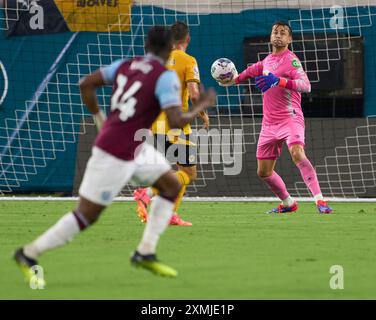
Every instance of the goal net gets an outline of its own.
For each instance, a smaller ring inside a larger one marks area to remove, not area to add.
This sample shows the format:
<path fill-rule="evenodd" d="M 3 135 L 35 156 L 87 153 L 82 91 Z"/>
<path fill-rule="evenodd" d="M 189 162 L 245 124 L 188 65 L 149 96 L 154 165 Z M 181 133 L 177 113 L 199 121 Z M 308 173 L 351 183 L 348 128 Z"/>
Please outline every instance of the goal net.
<path fill-rule="evenodd" d="M 197 119 L 192 127 L 196 131 L 198 156 L 198 177 L 187 189 L 187 196 L 214 197 L 270 197 L 270 192 L 257 178 L 256 148 L 262 120 L 262 95 L 255 87 L 253 80 L 232 88 L 219 87 L 211 77 L 210 68 L 213 61 L 222 56 L 231 59 L 240 71 L 271 53 L 269 37 L 272 24 L 280 20 L 289 23 L 293 31 L 292 51 L 299 57 L 312 85 L 312 93 L 302 95 L 302 106 L 306 119 L 306 152 L 316 169 L 323 194 L 329 197 L 358 198 L 376 196 L 376 64 L 376 3 L 360 0 L 227 0 L 163 0 L 54 1 L 6 0 L 0 2 L 0 27 L 2 31 L 0 46 L 0 191 L 5 194 L 28 193 L 59 193 L 76 195 L 90 153 L 91 145 L 97 132 L 91 116 L 81 101 L 78 84 L 81 77 L 120 58 L 127 58 L 144 54 L 145 37 L 150 27 L 156 24 L 169 25 L 179 20 L 188 23 L 191 39 L 187 52 L 197 59 L 203 85 L 216 88 L 218 96 L 216 106 L 209 110 L 210 130 L 203 130 L 201 120 Z M 292 195 L 305 197 L 310 195 L 285 146 L 275 169 L 282 177 Z M 112 88 L 107 87 L 97 91 L 100 104 L 107 112 Z M 134 190 L 134 186 L 126 186 L 121 195 L 130 196 Z"/>

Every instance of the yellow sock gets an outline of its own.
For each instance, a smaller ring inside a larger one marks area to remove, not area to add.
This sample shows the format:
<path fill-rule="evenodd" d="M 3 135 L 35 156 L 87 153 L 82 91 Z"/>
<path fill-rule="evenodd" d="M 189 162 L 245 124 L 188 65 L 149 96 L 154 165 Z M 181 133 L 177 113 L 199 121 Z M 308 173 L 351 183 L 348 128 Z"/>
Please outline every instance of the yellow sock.
<path fill-rule="evenodd" d="M 190 179 L 188 175 L 188 174 L 181 170 L 177 171 L 175 173 L 181 185 L 189 185 L 190 183 Z"/>
<path fill-rule="evenodd" d="M 178 212 L 177 211 L 180 205 L 186 189 L 186 186 L 189 185 L 190 181 L 190 179 L 188 175 L 183 171 L 180 170 L 176 172 L 176 175 L 178 179 L 182 186 L 182 187 L 178 195 L 174 208 L 174 212 Z"/>
<path fill-rule="evenodd" d="M 157 188 L 153 187 L 151 187 L 152 195 L 153 196 L 157 195 L 159 192 L 159 190 Z"/>

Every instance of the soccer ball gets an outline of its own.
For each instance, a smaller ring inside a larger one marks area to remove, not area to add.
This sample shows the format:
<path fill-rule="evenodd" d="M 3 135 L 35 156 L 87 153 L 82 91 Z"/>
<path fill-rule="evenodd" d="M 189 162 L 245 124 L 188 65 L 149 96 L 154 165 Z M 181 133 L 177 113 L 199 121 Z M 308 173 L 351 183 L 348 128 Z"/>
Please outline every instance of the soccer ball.
<path fill-rule="evenodd" d="M 231 80 L 236 76 L 238 75 L 236 68 L 233 62 L 230 60 L 226 58 L 220 58 L 215 61 L 214 62 L 211 67 L 211 74 L 214 79 L 218 82 L 223 83 L 225 83 Z"/>

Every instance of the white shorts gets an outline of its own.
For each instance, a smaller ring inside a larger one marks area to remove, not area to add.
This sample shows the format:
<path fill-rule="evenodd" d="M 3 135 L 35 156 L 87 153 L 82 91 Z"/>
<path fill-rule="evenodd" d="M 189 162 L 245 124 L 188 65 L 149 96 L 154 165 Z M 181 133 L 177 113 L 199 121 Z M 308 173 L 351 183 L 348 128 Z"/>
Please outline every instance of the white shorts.
<path fill-rule="evenodd" d="M 137 155 L 134 160 L 128 161 L 119 159 L 97 147 L 93 147 L 91 156 L 88 162 L 82 182 L 79 191 L 79 195 L 97 204 L 108 206 L 119 193 L 126 184 L 130 183 L 134 185 L 153 185 L 160 177 L 172 168 L 163 155 L 152 146 L 144 142 L 139 148 L 140 152 Z"/>

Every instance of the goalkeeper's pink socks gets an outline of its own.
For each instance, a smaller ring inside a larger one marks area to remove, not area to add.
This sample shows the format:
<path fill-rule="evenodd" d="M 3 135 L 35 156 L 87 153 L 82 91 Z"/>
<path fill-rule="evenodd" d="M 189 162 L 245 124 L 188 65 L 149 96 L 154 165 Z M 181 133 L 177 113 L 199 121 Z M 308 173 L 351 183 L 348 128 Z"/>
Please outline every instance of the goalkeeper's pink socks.
<path fill-rule="evenodd" d="M 272 175 L 268 177 L 262 177 L 261 179 L 268 185 L 271 190 L 279 199 L 284 200 L 290 197 L 290 196 L 286 188 L 286 186 L 281 177 L 274 171 L 273 171 Z"/>
<path fill-rule="evenodd" d="M 321 192 L 316 172 L 310 161 L 307 159 L 305 159 L 296 164 L 299 169 L 301 173 L 302 178 L 314 197 L 317 195 L 321 195 Z"/>
<path fill-rule="evenodd" d="M 310 161 L 307 159 L 305 159 L 296 164 L 299 169 L 301 173 L 302 178 L 314 197 L 316 202 L 319 200 L 323 200 L 316 172 Z M 281 177 L 274 171 L 273 171 L 272 175 L 268 177 L 263 177 L 261 178 L 269 187 L 274 194 L 283 201 L 288 200 L 286 199 L 291 199 L 289 194 L 286 188 L 286 186 Z"/>

